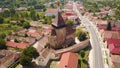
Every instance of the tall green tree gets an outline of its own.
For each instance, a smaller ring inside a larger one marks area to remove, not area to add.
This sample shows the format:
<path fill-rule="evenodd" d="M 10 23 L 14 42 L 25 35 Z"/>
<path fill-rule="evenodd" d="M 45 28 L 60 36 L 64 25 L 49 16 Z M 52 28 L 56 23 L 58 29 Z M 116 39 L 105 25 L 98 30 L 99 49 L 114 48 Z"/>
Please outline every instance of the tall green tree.
<path fill-rule="evenodd" d="M 35 48 L 31 46 L 27 47 L 23 52 L 23 56 L 24 55 L 28 56 L 32 58 L 36 58 L 40 55 L 39 54 Z"/>
<path fill-rule="evenodd" d="M 79 40 L 82 41 L 86 40 L 87 39 L 87 35 L 86 34 L 81 28 L 82 27 L 78 27 L 75 32 L 76 38 L 77 36 Z"/>
<path fill-rule="evenodd" d="M 111 30 L 112 29 L 111 24 L 109 21 L 107 25 L 107 30 Z"/>
<path fill-rule="evenodd" d="M 4 23 L 4 18 L 2 17 L 0 17 L 0 24 Z"/>
<path fill-rule="evenodd" d="M 32 58 L 31 58 L 28 56 L 23 55 L 20 59 L 20 64 L 22 64 L 24 66 L 29 66 L 31 64 Z"/>
<path fill-rule="evenodd" d="M 3 39 L 7 36 L 6 35 L 5 33 L 0 33 L 0 38 Z"/>
<path fill-rule="evenodd" d="M 0 49 L 6 49 L 7 48 L 6 43 L 4 39 L 0 39 Z"/>
<path fill-rule="evenodd" d="M 24 22 L 23 24 L 23 28 L 29 29 L 28 28 L 30 27 L 30 23 L 28 22 Z"/>

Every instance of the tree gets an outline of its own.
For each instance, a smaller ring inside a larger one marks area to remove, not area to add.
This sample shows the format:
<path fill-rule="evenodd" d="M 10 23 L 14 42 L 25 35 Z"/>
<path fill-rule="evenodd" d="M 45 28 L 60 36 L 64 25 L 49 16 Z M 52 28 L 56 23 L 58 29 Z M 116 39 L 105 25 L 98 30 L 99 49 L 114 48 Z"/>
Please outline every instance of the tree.
<path fill-rule="evenodd" d="M 44 19 L 43 24 L 51 24 L 52 22 L 52 18 L 48 16 L 47 15 Z"/>
<path fill-rule="evenodd" d="M 3 13 L 3 17 L 9 17 L 10 15 L 10 11 L 9 10 L 5 10 Z"/>
<path fill-rule="evenodd" d="M 81 50 L 80 53 L 80 54 L 83 59 L 85 55 L 85 51 Z"/>
<path fill-rule="evenodd" d="M 11 8 L 10 10 L 10 14 L 11 16 L 15 15 L 16 12 L 14 8 Z"/>
<path fill-rule="evenodd" d="M 86 33 L 82 31 L 84 30 L 81 29 L 81 27 L 79 27 L 77 28 L 75 33 L 76 37 L 79 37 L 77 38 L 81 41 L 83 41 L 87 39 Z"/>
<path fill-rule="evenodd" d="M 31 58 L 36 58 L 40 55 L 39 54 L 35 48 L 31 46 L 27 47 L 23 52 L 23 55 L 29 56 Z"/>
<path fill-rule="evenodd" d="M 19 43 L 20 41 L 16 39 L 14 39 L 14 42 Z"/>
<path fill-rule="evenodd" d="M 111 24 L 109 21 L 107 25 L 107 30 L 111 30 L 112 29 Z"/>
<path fill-rule="evenodd" d="M 28 28 L 30 27 L 30 23 L 28 22 L 24 22 L 23 24 L 23 28 L 29 29 Z"/>
<path fill-rule="evenodd" d="M 1 25 L 4 21 L 3 17 L 0 17 L 0 23 Z"/>
<path fill-rule="evenodd" d="M 3 39 L 7 36 L 6 35 L 5 33 L 0 33 L 0 38 Z"/>
<path fill-rule="evenodd" d="M 74 24 L 73 20 L 69 19 L 68 19 L 66 23 L 69 25 L 73 25 Z"/>
<path fill-rule="evenodd" d="M 30 56 L 23 55 L 20 59 L 20 64 L 24 65 L 25 66 L 29 66 L 31 64 L 32 58 L 28 57 Z"/>
<path fill-rule="evenodd" d="M 0 49 L 6 49 L 7 48 L 6 43 L 4 39 L 0 39 Z"/>

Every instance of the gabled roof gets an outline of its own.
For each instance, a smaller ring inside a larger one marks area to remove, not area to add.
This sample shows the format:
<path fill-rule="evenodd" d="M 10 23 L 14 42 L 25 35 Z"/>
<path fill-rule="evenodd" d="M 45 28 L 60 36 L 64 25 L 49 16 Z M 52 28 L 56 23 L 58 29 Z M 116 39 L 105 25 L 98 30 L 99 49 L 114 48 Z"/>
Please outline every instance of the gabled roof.
<path fill-rule="evenodd" d="M 108 45 L 112 44 L 116 44 L 114 45 L 118 44 L 116 45 L 120 44 L 120 39 L 116 39 L 111 38 L 107 39 L 107 43 Z"/>
<path fill-rule="evenodd" d="M 10 41 L 6 43 L 7 46 L 15 48 L 19 48 L 23 49 L 27 47 L 29 44 L 25 42 L 15 43 L 17 42 L 15 42 Z"/>
<path fill-rule="evenodd" d="M 120 39 L 120 33 L 117 31 L 103 31 L 102 34 L 105 40 L 111 38 Z"/>
<path fill-rule="evenodd" d="M 52 8 L 48 8 L 46 11 L 46 13 L 57 13 L 59 11 L 56 9 Z"/>
<path fill-rule="evenodd" d="M 59 11 L 55 19 L 52 24 L 52 25 L 56 27 L 60 27 L 65 26 L 65 22 L 63 18 L 64 17 L 62 17 L 60 12 Z"/>
<path fill-rule="evenodd" d="M 116 54 L 120 54 L 120 44 L 110 44 L 108 47 L 111 53 Z"/>
<path fill-rule="evenodd" d="M 70 52 L 66 52 L 68 53 L 64 53 L 61 58 L 60 62 L 58 66 L 58 68 L 77 68 L 78 62 L 78 55 L 74 53 Z"/>

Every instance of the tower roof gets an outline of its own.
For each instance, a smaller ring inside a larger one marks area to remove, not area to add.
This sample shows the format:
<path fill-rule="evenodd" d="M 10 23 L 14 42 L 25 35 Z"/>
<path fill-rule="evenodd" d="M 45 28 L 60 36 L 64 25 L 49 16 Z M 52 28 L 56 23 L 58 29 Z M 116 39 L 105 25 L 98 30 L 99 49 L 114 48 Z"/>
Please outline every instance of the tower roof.
<path fill-rule="evenodd" d="M 59 11 L 55 19 L 52 24 L 53 26 L 57 27 L 61 27 L 65 26 L 65 22 L 63 18 L 64 17 L 62 17 L 60 12 Z"/>

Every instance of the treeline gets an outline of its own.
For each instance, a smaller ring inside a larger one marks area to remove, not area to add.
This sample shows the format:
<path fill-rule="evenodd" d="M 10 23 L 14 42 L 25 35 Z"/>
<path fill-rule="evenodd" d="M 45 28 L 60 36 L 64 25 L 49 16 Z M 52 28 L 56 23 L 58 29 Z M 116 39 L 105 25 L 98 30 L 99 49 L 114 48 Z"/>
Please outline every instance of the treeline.
<path fill-rule="evenodd" d="M 15 7 L 13 8 L 18 7 L 22 7 L 35 6 L 41 4 L 45 4 L 43 3 L 48 2 L 52 0 L 44 0 L 46 1 L 42 0 L 0 0 L 0 7 L 3 8 L 11 8 Z"/>

